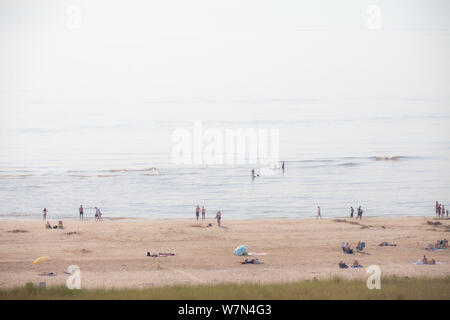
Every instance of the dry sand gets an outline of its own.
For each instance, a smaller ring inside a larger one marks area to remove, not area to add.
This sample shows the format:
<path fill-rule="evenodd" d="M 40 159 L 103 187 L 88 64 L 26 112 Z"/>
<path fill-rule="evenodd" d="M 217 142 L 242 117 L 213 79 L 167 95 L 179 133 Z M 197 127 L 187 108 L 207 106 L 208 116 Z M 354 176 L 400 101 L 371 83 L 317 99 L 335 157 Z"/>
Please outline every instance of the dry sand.
<path fill-rule="evenodd" d="M 339 269 L 337 264 L 341 259 L 350 265 L 355 258 L 364 266 L 375 264 L 381 266 L 382 274 L 413 277 L 422 276 L 450 276 L 450 249 L 430 252 L 423 249 L 430 243 L 435 243 L 437 239 L 450 238 L 450 220 L 440 220 L 441 225 L 434 226 L 427 224 L 438 220 L 424 217 L 402 218 L 365 218 L 361 222 L 351 219 L 272 219 L 223 221 L 223 227 L 219 228 L 211 218 L 203 222 L 187 220 L 106 221 L 102 222 L 86 221 L 65 221 L 65 230 L 46 230 L 42 221 L 0 220 L 0 288 L 22 286 L 29 282 L 38 283 L 45 280 L 47 286 L 65 284 L 68 276 L 64 272 L 69 265 L 78 265 L 81 269 L 81 287 L 86 288 L 120 287 L 139 288 L 180 284 L 208 284 L 226 282 L 277 282 L 310 279 L 324 279 L 336 276 L 347 278 L 367 278 L 366 269 Z M 233 249 L 240 244 L 247 244 L 250 251 L 263 251 L 268 254 L 259 258 L 264 264 L 256 265 L 241 265 L 242 257 L 233 256 Z M 341 241 L 347 241 L 354 247 L 359 240 L 367 242 L 364 252 L 351 255 L 343 253 L 340 247 Z M 442 263 L 431 266 L 418 266 L 411 264 L 425 255 Z M 165 252 L 174 252 L 177 256 L 152 258 L 146 256 L 147 250 L 152 253 Z M 40 256 L 50 256 L 50 260 L 34 266 L 31 261 Z M 396 247 L 377 247 L 381 241 L 398 244 Z M 56 276 L 42 276 L 38 274 L 54 272 Z M 27 232 L 11 232 L 17 229 Z M 211 222 L 214 227 L 205 227 Z"/>

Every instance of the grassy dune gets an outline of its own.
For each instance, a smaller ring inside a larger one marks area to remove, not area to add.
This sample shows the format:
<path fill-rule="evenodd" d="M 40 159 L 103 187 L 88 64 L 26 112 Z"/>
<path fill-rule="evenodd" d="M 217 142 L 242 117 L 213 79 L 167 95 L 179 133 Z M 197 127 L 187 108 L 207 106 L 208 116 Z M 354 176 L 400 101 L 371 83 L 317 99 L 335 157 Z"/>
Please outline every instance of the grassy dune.
<path fill-rule="evenodd" d="M 230 284 L 187 286 L 177 286 L 143 289 L 92 289 L 70 290 L 65 287 L 59 287 L 41 288 L 32 284 L 28 284 L 24 287 L 12 289 L 0 289 L 0 299 L 166 299 L 170 300 L 183 299 L 203 300 L 214 299 L 308 299 L 441 299 L 450 300 L 450 277 L 444 278 L 422 278 L 412 279 L 386 278 L 382 279 L 380 290 L 371 290 L 367 289 L 365 281 L 355 280 L 345 280 L 337 278 L 331 280 L 307 281 L 278 284 Z"/>

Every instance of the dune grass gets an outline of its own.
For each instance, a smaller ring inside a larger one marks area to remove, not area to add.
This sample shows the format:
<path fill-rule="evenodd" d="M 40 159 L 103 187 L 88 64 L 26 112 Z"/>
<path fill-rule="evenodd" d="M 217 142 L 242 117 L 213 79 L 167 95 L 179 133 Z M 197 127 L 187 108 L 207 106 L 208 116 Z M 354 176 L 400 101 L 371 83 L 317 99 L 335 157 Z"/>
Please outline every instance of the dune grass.
<path fill-rule="evenodd" d="M 296 299 L 394 299 L 442 299 L 446 300 L 450 299 L 450 277 L 443 278 L 384 278 L 381 282 L 381 289 L 367 289 L 365 281 L 359 280 L 345 280 L 338 278 L 328 280 L 308 281 L 274 284 L 224 284 L 189 286 L 184 285 L 143 289 L 92 289 L 70 290 L 63 286 L 57 287 L 42 288 L 30 283 L 21 288 L 5 289 L 0 289 L 0 299 L 86 299 L 90 300 L 97 299 L 158 299 L 177 300 L 181 299 L 196 300 L 232 300 Z"/>

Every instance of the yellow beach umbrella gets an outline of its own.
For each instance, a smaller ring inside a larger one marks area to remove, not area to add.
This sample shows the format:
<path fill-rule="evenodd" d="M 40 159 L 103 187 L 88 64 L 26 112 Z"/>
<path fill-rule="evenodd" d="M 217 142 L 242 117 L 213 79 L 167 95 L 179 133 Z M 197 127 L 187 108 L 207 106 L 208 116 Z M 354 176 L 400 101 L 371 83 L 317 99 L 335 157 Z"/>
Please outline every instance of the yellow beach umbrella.
<path fill-rule="evenodd" d="M 49 260 L 50 258 L 47 256 L 43 256 L 41 257 L 40 257 L 36 259 L 31 263 L 36 264 Z"/>

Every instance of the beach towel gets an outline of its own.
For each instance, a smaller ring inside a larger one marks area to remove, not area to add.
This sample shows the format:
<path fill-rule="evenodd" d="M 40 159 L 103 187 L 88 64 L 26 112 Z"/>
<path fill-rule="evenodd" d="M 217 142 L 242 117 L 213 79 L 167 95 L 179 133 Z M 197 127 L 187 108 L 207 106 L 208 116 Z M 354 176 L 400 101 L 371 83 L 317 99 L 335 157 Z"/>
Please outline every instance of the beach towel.
<path fill-rule="evenodd" d="M 159 256 L 164 257 L 171 256 L 175 256 L 175 253 L 159 253 Z"/>
<path fill-rule="evenodd" d="M 436 261 L 435 264 L 425 264 L 421 261 L 423 260 L 417 260 L 416 262 L 412 262 L 412 264 L 417 265 L 430 265 L 441 264 L 440 262 Z"/>
<path fill-rule="evenodd" d="M 363 268 L 363 266 L 361 265 L 357 266 L 351 266 L 351 268 Z"/>
<path fill-rule="evenodd" d="M 427 248 L 425 248 L 425 250 L 432 251 L 439 251 L 447 249 L 445 248 L 436 248 L 431 245 Z"/>
<path fill-rule="evenodd" d="M 248 256 L 259 255 L 266 255 L 266 253 L 264 252 L 252 252 L 247 254 Z"/>

